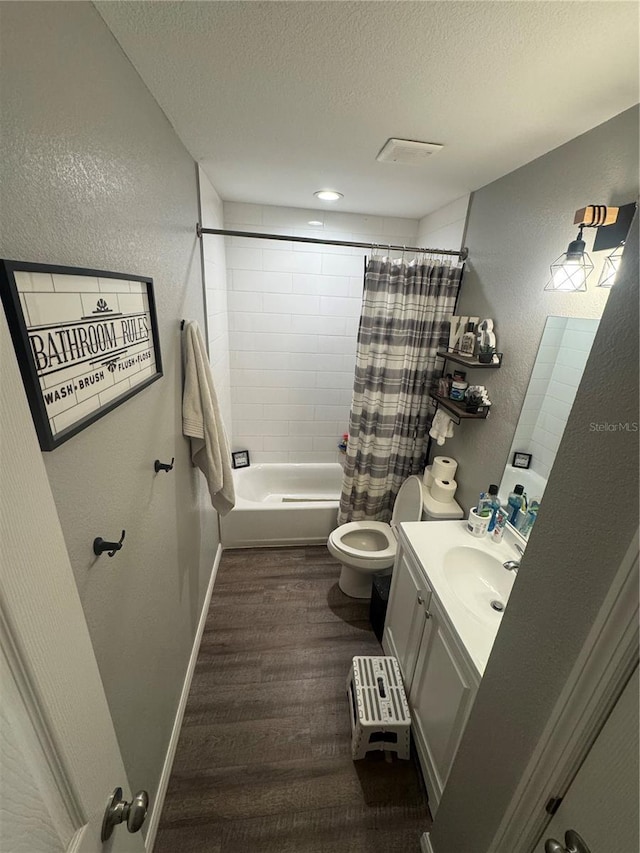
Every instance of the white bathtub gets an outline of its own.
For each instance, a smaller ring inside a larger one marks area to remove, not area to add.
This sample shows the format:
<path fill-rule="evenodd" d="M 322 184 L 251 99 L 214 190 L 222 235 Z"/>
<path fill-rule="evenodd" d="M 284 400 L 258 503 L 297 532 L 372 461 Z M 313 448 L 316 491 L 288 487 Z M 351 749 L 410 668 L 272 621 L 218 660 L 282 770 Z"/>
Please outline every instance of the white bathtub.
<path fill-rule="evenodd" d="M 273 464 L 255 464 L 233 472 L 236 495 L 236 505 L 228 515 L 221 517 L 221 535 L 223 548 L 231 548 L 324 543 L 337 524 L 337 515 L 342 479 L 342 466 L 337 463 Z"/>

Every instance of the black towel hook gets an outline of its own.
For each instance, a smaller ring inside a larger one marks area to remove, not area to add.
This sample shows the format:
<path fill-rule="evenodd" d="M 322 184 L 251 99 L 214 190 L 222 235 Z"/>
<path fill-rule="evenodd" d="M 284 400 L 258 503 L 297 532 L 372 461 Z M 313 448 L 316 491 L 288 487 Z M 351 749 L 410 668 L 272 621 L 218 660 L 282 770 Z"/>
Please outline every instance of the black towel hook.
<path fill-rule="evenodd" d="M 175 458 L 172 458 L 171 463 L 164 463 L 160 462 L 157 458 L 154 462 L 154 469 L 156 473 L 163 471 L 169 472 L 173 469 Z"/>
<path fill-rule="evenodd" d="M 122 530 L 121 539 L 117 542 L 106 541 L 101 537 L 95 538 L 93 544 L 93 551 L 96 556 L 100 556 L 103 552 L 107 551 L 109 557 L 113 557 L 117 551 L 121 550 L 125 535 L 125 530 Z"/>

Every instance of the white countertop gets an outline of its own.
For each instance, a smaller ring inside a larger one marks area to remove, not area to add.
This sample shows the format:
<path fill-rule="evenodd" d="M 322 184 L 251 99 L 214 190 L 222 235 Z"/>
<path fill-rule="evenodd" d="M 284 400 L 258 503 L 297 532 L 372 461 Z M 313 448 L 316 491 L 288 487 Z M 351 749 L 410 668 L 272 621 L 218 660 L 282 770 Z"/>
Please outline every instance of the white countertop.
<path fill-rule="evenodd" d="M 447 552 L 454 547 L 469 547 L 483 551 L 501 562 L 509 560 L 520 560 L 521 556 L 514 548 L 512 535 L 506 531 L 502 543 L 494 544 L 489 536 L 475 539 L 467 530 L 466 521 L 435 521 L 405 522 L 400 525 L 402 538 L 423 569 L 433 593 L 448 617 L 450 623 L 478 672 L 482 677 L 503 615 L 488 608 L 482 620 L 465 605 L 454 591 L 447 579 L 443 566 Z M 505 578 L 515 580 L 515 573 L 508 573 L 505 568 Z"/>

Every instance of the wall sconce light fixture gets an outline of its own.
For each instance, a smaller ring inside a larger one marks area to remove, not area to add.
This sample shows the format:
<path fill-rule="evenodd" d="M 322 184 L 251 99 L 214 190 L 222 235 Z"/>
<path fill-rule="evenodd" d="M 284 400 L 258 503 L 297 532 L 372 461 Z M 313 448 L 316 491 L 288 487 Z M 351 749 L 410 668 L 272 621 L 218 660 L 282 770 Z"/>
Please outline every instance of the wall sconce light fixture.
<path fill-rule="evenodd" d="M 575 212 L 574 223 L 579 226 L 578 236 L 569 245 L 567 251 L 551 264 L 551 277 L 544 290 L 567 292 L 587 291 L 586 280 L 595 267 L 585 250 L 586 246 L 582 233 L 585 227 L 598 229 L 593 246 L 594 252 L 606 249 L 614 249 L 605 260 L 598 286 L 608 288 L 613 286 L 622 255 L 624 244 L 638 204 L 634 202 L 620 207 L 600 205 L 590 205 Z"/>
<path fill-rule="evenodd" d="M 566 252 L 554 261 L 551 265 L 551 277 L 544 290 L 564 292 L 573 292 L 586 291 L 586 280 L 595 267 L 585 250 L 586 246 L 583 236 L 583 228 L 588 227 L 598 227 L 611 224 L 617 220 L 618 207 L 608 207 L 604 205 L 590 205 L 577 211 L 574 218 L 574 224 L 579 224 L 579 231 L 577 237 L 569 245 Z"/>

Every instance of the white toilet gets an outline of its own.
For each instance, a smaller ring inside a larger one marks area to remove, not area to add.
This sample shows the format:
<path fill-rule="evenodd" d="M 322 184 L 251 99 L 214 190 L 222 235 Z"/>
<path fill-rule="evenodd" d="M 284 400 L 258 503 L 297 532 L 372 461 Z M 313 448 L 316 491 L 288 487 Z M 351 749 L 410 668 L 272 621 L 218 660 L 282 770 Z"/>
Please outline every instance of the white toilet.
<path fill-rule="evenodd" d="M 457 519 L 463 517 L 463 510 L 455 501 L 444 503 L 433 499 L 419 476 L 409 476 L 400 488 L 395 503 L 391 523 L 371 521 L 356 521 L 339 526 L 330 535 L 327 543 L 328 551 L 343 565 L 338 586 L 347 596 L 365 599 L 371 598 L 373 574 L 388 571 L 394 565 L 397 543 L 396 525 L 404 521 Z"/>

